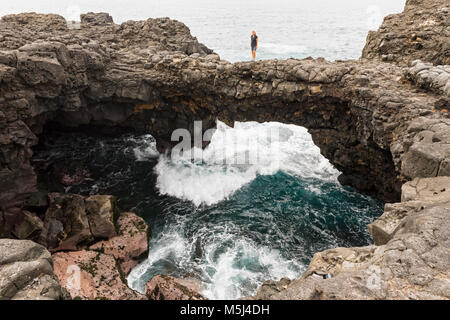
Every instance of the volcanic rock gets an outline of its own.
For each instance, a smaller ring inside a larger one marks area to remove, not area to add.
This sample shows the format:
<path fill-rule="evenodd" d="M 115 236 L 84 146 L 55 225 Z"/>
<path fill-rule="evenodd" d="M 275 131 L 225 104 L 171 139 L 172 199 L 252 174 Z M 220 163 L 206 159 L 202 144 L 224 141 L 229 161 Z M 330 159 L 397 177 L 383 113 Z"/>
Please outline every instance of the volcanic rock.
<path fill-rule="evenodd" d="M 146 296 L 151 300 L 205 300 L 205 298 L 199 293 L 199 289 L 195 282 L 183 279 L 180 279 L 169 276 L 163 275 L 157 275 L 150 280 L 146 285 Z"/>
<path fill-rule="evenodd" d="M 19 300 L 53 300 L 70 299 L 68 293 L 61 287 L 53 270 L 51 255 L 44 247 L 31 241 L 24 240 L 0 239 L 0 300 L 10 299 Z"/>

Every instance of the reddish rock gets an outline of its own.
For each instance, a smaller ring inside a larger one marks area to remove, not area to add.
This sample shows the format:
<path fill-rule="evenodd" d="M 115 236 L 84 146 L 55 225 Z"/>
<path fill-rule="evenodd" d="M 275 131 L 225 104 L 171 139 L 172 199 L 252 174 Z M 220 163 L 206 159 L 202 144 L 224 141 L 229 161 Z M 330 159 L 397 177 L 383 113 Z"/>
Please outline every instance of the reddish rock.
<path fill-rule="evenodd" d="M 150 280 L 146 285 L 146 295 L 148 299 L 153 300 L 207 300 L 199 292 L 198 285 L 194 281 L 185 279 L 180 279 L 169 276 L 163 275 L 157 275 Z"/>
<path fill-rule="evenodd" d="M 113 256 L 93 251 L 88 251 L 87 250 L 72 252 L 59 252 L 53 255 L 54 272 L 59 279 L 61 285 L 69 292 L 73 299 L 104 300 L 140 300 L 145 299 L 145 296 L 136 292 L 128 287 L 123 276 L 117 266 L 116 261 Z"/>
<path fill-rule="evenodd" d="M 118 232 L 118 236 L 112 238 L 106 241 L 101 241 L 89 247 L 89 249 L 99 251 L 114 256 L 118 261 L 125 276 L 138 264 L 140 259 L 148 252 L 149 228 L 145 221 L 133 213 L 127 212 L 125 213 L 121 213 L 117 222 Z"/>

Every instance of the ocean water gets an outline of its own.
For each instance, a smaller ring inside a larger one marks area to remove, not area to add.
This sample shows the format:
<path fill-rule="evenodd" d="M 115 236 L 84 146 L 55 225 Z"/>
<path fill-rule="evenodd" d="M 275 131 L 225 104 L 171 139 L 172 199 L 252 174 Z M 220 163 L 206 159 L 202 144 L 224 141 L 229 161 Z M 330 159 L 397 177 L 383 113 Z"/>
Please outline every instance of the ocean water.
<path fill-rule="evenodd" d="M 84 181 L 64 191 L 85 194 L 115 194 L 121 209 L 137 212 L 149 223 L 152 233 L 148 258 L 135 268 L 128 277 L 129 286 L 143 292 L 146 282 L 159 273 L 197 280 L 204 296 L 213 299 L 233 299 L 253 294 L 264 280 L 300 277 L 315 252 L 339 246 L 360 246 L 372 243 L 366 225 L 382 214 L 382 203 L 337 183 L 338 171 L 322 156 L 305 128 L 277 123 L 237 123 L 233 129 L 220 122 L 210 144 L 203 152 L 201 161 L 192 161 L 184 157 L 171 157 L 157 152 L 154 137 L 127 134 L 114 138 L 91 136 L 81 133 L 48 132 L 35 151 L 34 160 L 43 159 L 49 163 L 74 162 L 92 173 Z M 204 0 L 178 1 L 99 1 L 17 1 L 2 4 L 0 14 L 15 13 L 23 11 L 56 12 L 74 20 L 80 12 L 105 11 L 111 13 L 116 22 L 167 16 L 184 21 L 199 40 L 219 53 L 224 60 L 237 61 L 250 59 L 249 38 L 251 30 L 256 30 L 260 38 L 258 59 L 321 56 L 331 60 L 356 58 L 360 56 L 368 29 L 377 29 L 384 15 L 401 11 L 405 0 L 290 1 L 286 0 L 270 1 L 208 1 Z M 40 177 L 41 184 L 51 179 Z"/>
<path fill-rule="evenodd" d="M 360 58 L 368 30 L 377 30 L 386 14 L 402 12 L 405 0 L 246 0 L 228 0 L 224 1 L 210 0 L 192 0 L 188 1 L 174 0 L 44 0 L 37 1 L 27 0 L 17 0 L 3 3 L 0 8 L 0 15 L 31 11 L 46 13 L 58 13 L 70 20 L 79 20 L 80 13 L 92 12 L 109 12 L 117 24 L 129 20 L 141 20 L 158 17 L 169 17 L 183 22 L 191 29 L 191 33 L 203 43 L 218 53 L 222 58 L 233 62 L 250 59 L 250 34 L 253 29 L 257 32 L 260 42 L 257 59 L 277 58 L 281 59 L 293 57 L 300 58 L 321 56 L 331 60 Z"/>

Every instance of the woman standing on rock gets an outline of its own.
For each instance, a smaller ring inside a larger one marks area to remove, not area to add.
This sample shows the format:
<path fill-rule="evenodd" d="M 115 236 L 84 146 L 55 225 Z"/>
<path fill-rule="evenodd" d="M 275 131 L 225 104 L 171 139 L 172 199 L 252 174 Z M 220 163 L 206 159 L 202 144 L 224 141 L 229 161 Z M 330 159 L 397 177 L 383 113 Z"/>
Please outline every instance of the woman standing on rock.
<path fill-rule="evenodd" d="M 251 46 L 253 61 L 255 61 L 256 57 L 256 51 L 258 47 L 258 36 L 257 36 L 255 31 L 252 31 L 251 40 L 250 42 Z"/>

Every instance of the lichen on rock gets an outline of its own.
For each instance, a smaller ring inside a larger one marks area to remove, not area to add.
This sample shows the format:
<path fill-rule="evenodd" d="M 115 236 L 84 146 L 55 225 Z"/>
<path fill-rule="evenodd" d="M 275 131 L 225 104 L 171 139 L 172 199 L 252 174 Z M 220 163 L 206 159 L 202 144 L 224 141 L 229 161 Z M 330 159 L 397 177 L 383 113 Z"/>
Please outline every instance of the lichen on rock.
<path fill-rule="evenodd" d="M 387 16 L 378 31 L 369 33 L 361 59 L 330 62 L 322 58 L 313 58 L 231 63 L 223 60 L 195 38 L 183 23 L 166 18 L 130 21 L 117 25 L 107 13 L 83 15 L 81 29 L 70 29 L 62 16 L 30 13 L 4 16 L 0 22 L 0 237 L 36 237 L 52 251 L 75 250 L 71 253 L 57 253 L 63 266 L 69 261 L 79 263 L 83 266 L 89 288 L 82 297 L 122 297 L 114 288 L 106 294 L 94 267 L 86 261 L 98 254 L 102 262 L 100 269 L 114 274 L 110 280 L 117 282 L 122 267 L 127 273 L 144 250 L 145 228 L 124 223 L 132 228 L 115 235 L 113 202 L 108 198 L 94 196 L 90 201 L 76 195 L 52 195 L 42 226 L 32 213 L 23 210 L 27 199 L 37 191 L 36 173 L 30 163 L 32 148 L 48 124 L 65 127 L 97 126 L 112 131 L 122 127 L 154 135 L 160 152 L 172 148 L 171 135 L 174 129 L 185 128 L 192 131 L 193 120 L 202 120 L 204 130 L 214 127 L 217 118 L 231 126 L 236 121 L 275 121 L 305 126 L 323 155 L 341 172 L 340 182 L 388 202 L 382 217 L 369 226 L 376 245 L 362 248 L 335 248 L 315 255 L 309 269 L 301 279 L 265 283 L 256 297 L 280 299 L 449 299 L 448 269 L 450 264 L 448 253 L 448 178 L 450 174 L 449 53 L 449 8 L 446 0 L 408 0 L 403 13 Z M 119 250 L 114 245 L 135 240 L 129 249 Z M 94 246 L 94 240 L 105 240 Z"/>

